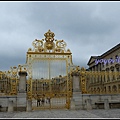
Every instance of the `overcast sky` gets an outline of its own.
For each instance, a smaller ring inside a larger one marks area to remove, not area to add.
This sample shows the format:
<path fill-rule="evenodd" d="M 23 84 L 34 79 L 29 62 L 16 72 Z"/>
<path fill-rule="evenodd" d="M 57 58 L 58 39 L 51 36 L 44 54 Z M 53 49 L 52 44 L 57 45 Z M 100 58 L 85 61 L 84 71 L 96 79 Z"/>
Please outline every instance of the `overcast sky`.
<path fill-rule="evenodd" d="M 55 39 L 61 40 L 63 39 L 67 44 L 66 48 L 71 50 L 72 54 L 73 62 L 74 65 L 78 65 L 82 67 L 88 68 L 87 64 L 91 56 L 100 55 L 120 43 L 120 2 L 99 2 L 94 2 L 0 2 L 0 70 L 9 70 L 11 66 L 18 66 L 18 64 L 25 64 L 26 60 L 26 53 L 28 48 L 32 47 L 32 42 L 36 39 L 40 39 L 44 38 L 44 34 L 50 29 L 51 31 L 55 33 Z"/>

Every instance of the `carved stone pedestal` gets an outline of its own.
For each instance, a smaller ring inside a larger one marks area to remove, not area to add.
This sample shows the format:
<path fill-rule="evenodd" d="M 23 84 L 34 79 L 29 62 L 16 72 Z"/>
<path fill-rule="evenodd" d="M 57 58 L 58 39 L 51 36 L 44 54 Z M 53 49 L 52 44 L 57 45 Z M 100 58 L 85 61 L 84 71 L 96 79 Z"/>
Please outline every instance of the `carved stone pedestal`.
<path fill-rule="evenodd" d="M 26 111 L 26 107 L 27 105 L 26 102 L 27 104 L 26 97 L 26 93 L 18 93 L 17 98 L 17 111 Z"/>

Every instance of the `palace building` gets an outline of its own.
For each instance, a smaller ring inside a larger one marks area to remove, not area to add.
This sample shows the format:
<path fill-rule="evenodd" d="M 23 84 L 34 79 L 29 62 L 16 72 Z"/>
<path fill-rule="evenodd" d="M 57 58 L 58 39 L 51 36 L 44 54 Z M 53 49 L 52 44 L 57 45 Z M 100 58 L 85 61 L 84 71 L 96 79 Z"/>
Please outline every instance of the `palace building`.
<path fill-rule="evenodd" d="M 120 93 L 120 72 L 119 74 L 120 68 L 120 44 L 118 44 L 106 52 L 99 56 L 91 56 L 89 60 L 87 65 L 89 66 L 88 71 L 94 73 L 95 75 L 97 71 L 97 78 L 95 81 L 94 78 L 90 79 L 88 79 L 88 83 L 89 83 L 87 87 L 90 94 L 91 93 L 95 94 L 98 93 L 96 94 L 103 93 L 108 93 L 106 94 L 113 93 Z M 103 75 L 102 73 L 103 71 Z"/>
<path fill-rule="evenodd" d="M 91 56 L 89 60 L 87 65 L 89 66 L 89 70 L 92 71 L 111 71 L 109 70 L 114 71 L 120 71 L 120 42 L 119 44 L 112 48 L 106 52 L 99 56 Z"/>

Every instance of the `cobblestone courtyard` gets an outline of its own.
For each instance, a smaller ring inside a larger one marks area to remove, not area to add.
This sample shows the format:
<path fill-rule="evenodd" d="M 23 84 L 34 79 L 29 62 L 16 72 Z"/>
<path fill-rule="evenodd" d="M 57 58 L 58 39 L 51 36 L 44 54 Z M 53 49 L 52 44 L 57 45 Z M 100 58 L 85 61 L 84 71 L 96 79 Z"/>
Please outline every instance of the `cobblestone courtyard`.
<path fill-rule="evenodd" d="M 37 118 L 35 119 L 40 118 L 72 118 L 70 119 L 75 118 L 120 118 L 120 109 L 112 109 L 106 110 L 102 109 L 92 110 L 86 111 L 88 110 L 57 110 L 53 109 L 55 110 L 43 110 L 28 112 L 0 112 L 0 118 Z"/>

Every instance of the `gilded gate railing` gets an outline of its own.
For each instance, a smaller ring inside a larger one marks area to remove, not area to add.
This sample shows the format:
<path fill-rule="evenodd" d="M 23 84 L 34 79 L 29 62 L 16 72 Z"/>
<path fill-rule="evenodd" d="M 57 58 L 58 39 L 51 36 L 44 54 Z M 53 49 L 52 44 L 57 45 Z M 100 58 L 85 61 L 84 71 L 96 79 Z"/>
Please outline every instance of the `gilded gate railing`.
<path fill-rule="evenodd" d="M 120 72 L 100 71 L 86 71 L 85 68 L 82 68 L 79 70 L 80 78 L 80 87 L 83 94 L 116 94 L 120 93 Z M 19 78 L 18 73 L 19 65 L 17 69 L 17 67 L 14 67 L 9 70 L 4 72 L 0 71 L 0 93 L 4 93 L 6 95 L 17 95 L 18 90 Z M 27 97 L 28 99 L 32 99 L 32 90 L 33 90 L 32 86 L 32 82 L 36 81 L 34 79 L 33 81 L 30 77 L 26 82 L 27 86 Z M 69 70 L 70 72 L 67 77 L 68 77 L 69 82 L 68 83 L 69 89 L 70 87 L 69 95 L 72 96 L 72 90 L 71 90 L 73 86 L 72 85 L 72 79 L 71 74 L 72 70 Z M 44 80 L 38 80 L 37 83 L 42 82 L 48 81 L 50 82 L 50 80 Z M 60 84 L 65 85 L 67 85 L 67 81 L 62 82 L 64 83 L 60 83 Z M 51 79 L 51 83 L 54 81 L 53 83 L 55 83 L 55 81 L 55 80 L 52 80 Z M 52 86 L 52 89 L 56 87 L 54 86 Z M 78 71 L 74 71 L 74 72 L 78 72 Z M 33 94 L 35 92 L 34 90 Z"/>
<path fill-rule="evenodd" d="M 80 73 L 80 77 L 81 87 L 82 93 L 93 94 L 119 94 L 120 92 L 120 72 L 118 71 L 87 71 L 83 68 L 81 68 Z"/>
<path fill-rule="evenodd" d="M 55 34 L 49 30 L 48 31 L 48 32 L 44 34 L 45 38 L 46 39 L 39 40 L 35 39 L 32 44 L 34 49 L 30 48 L 28 49 L 26 59 L 26 64 L 24 65 L 18 65 L 18 67 L 11 67 L 10 70 L 4 72 L 0 71 L 0 92 L 5 94 L 6 95 L 17 95 L 18 91 L 19 82 L 20 78 L 19 74 L 18 74 L 21 69 L 25 69 L 28 75 L 27 78 L 26 85 L 27 95 L 27 99 L 31 99 L 33 101 L 37 100 L 41 97 L 46 97 L 44 98 L 50 97 L 51 99 L 51 103 L 50 108 L 59 107 L 60 109 L 61 105 L 59 104 L 63 104 L 63 107 L 68 108 L 70 107 L 70 99 L 72 95 L 72 79 L 70 73 L 70 67 L 72 64 L 72 54 L 68 48 L 66 51 L 66 42 L 63 40 L 55 40 L 54 38 Z"/>
<path fill-rule="evenodd" d="M 36 108 L 60 108 L 61 106 L 66 108 L 69 108 L 70 106 L 70 100 L 72 88 L 72 82 L 70 74 L 70 69 L 69 69 L 72 64 L 72 58 L 70 50 L 66 50 L 66 44 L 64 40 L 55 40 L 54 38 L 55 34 L 49 30 L 48 31 L 48 32 L 44 34 L 45 38 L 46 39 L 39 40 L 35 39 L 32 44 L 33 45 L 33 49 L 31 48 L 28 49 L 26 61 L 28 72 L 27 89 L 27 93 L 28 99 L 32 99 L 33 102 L 34 100 L 33 106 L 33 110 L 36 107 L 36 106 L 35 106 L 38 99 L 40 99 L 45 98 L 43 99 L 51 98 L 51 103 L 49 107 L 46 103 L 44 106 L 40 106 Z M 62 100 L 64 101 L 62 106 Z"/>
<path fill-rule="evenodd" d="M 17 95 L 18 89 L 18 84 L 19 80 L 18 73 L 18 68 L 14 66 L 15 67 L 11 67 L 10 70 L 2 72 L 1 70 L 0 75 L 0 89 L 1 93 L 5 93 L 2 95 Z"/>
<path fill-rule="evenodd" d="M 72 66 L 73 66 L 72 59 L 72 54 L 70 50 L 68 48 L 66 51 L 66 42 L 63 40 L 55 40 L 54 38 L 55 34 L 49 30 L 48 31 L 48 32 L 44 34 L 45 38 L 46 39 L 39 40 L 35 39 L 32 44 L 34 49 L 30 48 L 28 49 L 26 57 L 26 64 L 24 65 L 18 65 L 18 67 L 11 67 L 10 70 L 4 72 L 0 70 L 0 93 L 2 93 L 5 95 L 17 95 L 18 91 L 19 79 L 20 81 L 18 73 L 23 69 L 27 72 L 28 76 L 27 77 L 26 85 L 27 95 L 27 99 L 29 99 L 33 101 L 32 105 L 33 109 L 50 108 L 70 108 L 72 93 L 73 93 L 72 88 L 73 90 L 73 82 L 72 73 L 76 73 L 79 77 L 80 86 L 82 94 L 116 94 L 120 93 L 120 72 L 104 71 L 86 71 L 86 69 L 82 67 L 83 68 L 76 67 L 73 71 Z M 38 107 L 37 105 L 39 99 L 44 99 L 44 107 L 43 105 L 41 101 L 40 101 Z"/>

